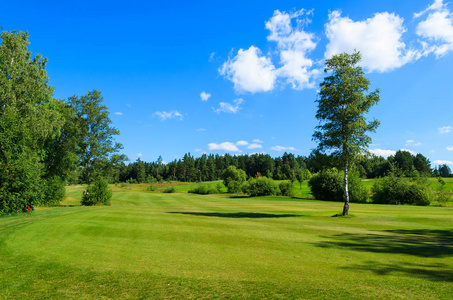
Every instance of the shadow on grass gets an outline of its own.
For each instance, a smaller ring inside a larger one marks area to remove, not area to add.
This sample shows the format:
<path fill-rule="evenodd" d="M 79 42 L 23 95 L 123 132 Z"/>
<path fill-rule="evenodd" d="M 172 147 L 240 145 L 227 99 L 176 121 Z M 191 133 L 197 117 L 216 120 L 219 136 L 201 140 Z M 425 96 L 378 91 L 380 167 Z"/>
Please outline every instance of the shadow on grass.
<path fill-rule="evenodd" d="M 346 267 L 348 269 L 355 270 L 370 271 L 378 275 L 395 275 L 399 276 L 404 275 L 409 277 L 418 278 L 426 280 L 436 281 L 453 282 L 453 268 L 448 265 L 439 263 L 426 265 L 422 264 L 402 263 L 384 263 L 373 261 L 367 261 L 366 263 L 353 265 Z"/>
<path fill-rule="evenodd" d="M 345 248 L 358 251 L 381 253 L 406 254 L 421 257 L 444 257 L 453 255 L 453 230 L 430 230 L 421 229 L 417 230 L 390 230 L 378 231 L 381 233 L 363 234 L 343 234 L 332 236 L 323 236 L 329 241 L 324 241 L 317 244 L 317 246 L 325 248 Z"/>
<path fill-rule="evenodd" d="M 279 218 L 296 217 L 300 217 L 303 215 L 287 214 L 277 214 L 259 213 L 245 212 L 229 213 L 207 212 L 170 212 L 168 213 L 177 214 L 191 215 L 198 216 L 216 217 L 227 218 Z"/>

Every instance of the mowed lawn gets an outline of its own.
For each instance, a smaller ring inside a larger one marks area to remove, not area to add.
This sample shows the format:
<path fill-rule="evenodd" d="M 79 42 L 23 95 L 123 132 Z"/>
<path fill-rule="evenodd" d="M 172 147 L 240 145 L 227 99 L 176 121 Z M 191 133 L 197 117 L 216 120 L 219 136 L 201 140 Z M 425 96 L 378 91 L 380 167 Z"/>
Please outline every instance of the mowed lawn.
<path fill-rule="evenodd" d="M 0 299 L 47 298 L 57 299 L 144 298 L 250 298 L 254 299 L 279 298 L 367 299 L 372 298 L 399 299 L 452 299 L 453 292 L 453 207 L 429 207 L 351 204 L 350 218 L 332 217 L 343 209 L 341 203 L 279 197 L 231 198 L 227 195 L 196 195 L 183 192 L 168 194 L 115 187 L 110 206 L 84 207 L 76 206 L 83 188 L 71 187 L 68 198 L 60 208 L 40 208 L 31 214 L 0 218 Z"/>

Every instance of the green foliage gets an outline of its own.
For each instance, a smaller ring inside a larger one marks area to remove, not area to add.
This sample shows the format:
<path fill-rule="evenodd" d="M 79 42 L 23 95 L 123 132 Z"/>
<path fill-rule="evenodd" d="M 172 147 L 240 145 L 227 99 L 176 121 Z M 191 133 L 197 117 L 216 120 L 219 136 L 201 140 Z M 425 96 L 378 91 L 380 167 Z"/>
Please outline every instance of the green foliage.
<path fill-rule="evenodd" d="M 400 176 L 401 172 L 392 165 L 388 176 L 376 180 L 372 188 L 372 199 L 373 203 L 384 204 L 403 204 L 426 205 L 430 205 L 432 198 L 432 193 L 427 185 L 420 182 L 410 182 L 409 179 Z"/>
<path fill-rule="evenodd" d="M 23 32 L 11 32 L 3 31 L 1 35 L 0 52 L 0 202 L 0 214 L 6 214 L 20 212 L 26 212 L 42 201 L 45 191 L 45 185 L 42 178 L 44 174 L 45 143 L 47 139 L 59 133 L 62 121 L 59 117 L 55 108 L 56 104 L 52 96 L 53 89 L 49 84 L 49 80 L 45 68 L 48 60 L 39 54 L 33 55 L 28 49 L 28 34 Z"/>
<path fill-rule="evenodd" d="M 281 193 L 281 195 L 285 196 L 289 196 L 292 197 L 294 193 L 294 187 L 292 182 L 281 182 L 279 185 L 279 189 Z"/>
<path fill-rule="evenodd" d="M 81 204 L 86 206 L 99 205 L 108 205 L 109 201 L 112 196 L 112 192 L 108 188 L 108 184 L 106 180 L 101 178 L 95 180 L 92 184 L 87 187 L 87 190 L 83 192 Z"/>
<path fill-rule="evenodd" d="M 364 71 L 361 67 L 357 66 L 361 59 L 359 51 L 352 54 L 343 53 L 335 55 L 331 58 L 326 60 L 326 65 L 325 72 L 331 72 L 320 85 L 319 99 L 317 100 L 318 106 L 316 117 L 321 124 L 317 126 L 312 139 L 319 141 L 318 148 L 319 151 L 331 151 L 334 156 L 338 157 L 341 161 L 345 171 L 344 175 L 345 177 L 344 181 L 348 183 L 348 170 L 350 161 L 370 145 L 371 139 L 366 132 L 374 132 L 380 123 L 376 120 L 367 123 L 365 116 L 369 109 L 379 101 L 379 90 L 366 94 L 369 88 L 370 82 L 364 75 Z M 345 205 L 343 211 L 343 215 L 348 215 L 349 205 L 349 197 L 348 184 L 343 184 Z"/>
<path fill-rule="evenodd" d="M 163 190 L 163 193 L 175 193 L 176 191 L 175 187 L 171 186 L 167 187 Z"/>
<path fill-rule="evenodd" d="M 273 180 L 266 177 L 260 177 L 258 178 L 252 178 L 247 181 L 243 184 L 241 189 L 244 193 L 249 195 L 253 197 L 256 196 L 260 196 L 275 195 L 278 193 L 278 189 L 276 185 L 273 181 Z"/>
<path fill-rule="evenodd" d="M 82 171 L 81 177 L 82 181 L 90 184 L 90 182 L 98 177 L 102 177 L 106 176 L 105 172 L 109 163 L 109 156 L 119 151 L 123 145 L 114 142 L 113 135 L 118 135 L 119 131 L 111 126 L 112 121 L 110 120 L 108 110 L 106 106 L 102 105 L 103 99 L 99 91 L 93 90 L 80 97 L 73 96 L 68 99 L 70 105 L 76 116 L 76 120 L 78 129 L 77 134 L 78 141 L 77 150 L 77 154 L 79 158 L 79 165 Z M 140 172 L 135 178 L 137 180 L 144 180 L 144 173 Z"/>
<path fill-rule="evenodd" d="M 203 195 L 212 194 L 216 194 L 220 193 L 218 186 L 212 187 L 214 186 L 203 184 L 199 184 L 194 188 L 189 190 L 188 193 L 200 194 Z"/>
<path fill-rule="evenodd" d="M 308 184 L 315 199 L 333 201 L 344 201 L 344 187 L 343 178 L 344 174 L 335 168 L 325 169 L 313 176 L 308 182 Z M 356 171 L 351 173 L 348 178 L 350 197 L 350 202 L 365 203 L 368 196 L 368 192 L 362 183 L 359 172 Z"/>
<path fill-rule="evenodd" d="M 243 170 L 239 169 L 238 169 L 234 166 L 229 166 L 222 174 L 223 183 L 227 188 L 229 185 L 230 181 L 236 181 L 240 183 L 241 185 L 246 179 L 246 174 Z"/>
<path fill-rule="evenodd" d="M 228 184 L 227 189 L 228 187 L 228 193 L 234 193 L 238 194 L 241 190 L 241 184 L 240 182 L 235 180 L 231 180 Z"/>
<path fill-rule="evenodd" d="M 57 206 L 61 203 L 59 202 L 64 199 L 66 195 L 64 181 L 59 178 L 59 177 L 55 175 L 45 181 L 45 191 L 43 199 L 40 205 L 45 206 Z"/>

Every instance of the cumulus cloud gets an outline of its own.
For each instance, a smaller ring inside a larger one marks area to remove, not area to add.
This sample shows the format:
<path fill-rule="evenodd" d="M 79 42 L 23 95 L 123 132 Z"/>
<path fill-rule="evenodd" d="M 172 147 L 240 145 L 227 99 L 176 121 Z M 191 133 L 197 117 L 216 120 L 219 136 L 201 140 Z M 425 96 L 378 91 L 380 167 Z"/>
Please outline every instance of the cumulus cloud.
<path fill-rule="evenodd" d="M 402 41 L 402 35 L 406 30 L 403 25 L 403 18 L 389 12 L 377 13 L 371 18 L 361 21 L 354 21 L 347 17 L 342 17 L 340 11 L 336 10 L 329 14 L 329 21 L 325 26 L 326 35 L 329 40 L 324 57 L 329 59 L 332 55 L 344 52 L 350 53 L 356 50 L 360 51 L 362 55 L 361 65 L 369 71 L 384 72 L 392 70 L 412 61 L 419 59 L 422 55 L 418 50 L 408 49 Z"/>
<path fill-rule="evenodd" d="M 307 55 L 316 48 L 317 42 L 317 38 L 311 33 L 304 30 L 304 27 L 312 21 L 308 17 L 313 13 L 303 9 L 292 13 L 281 12 L 278 10 L 274 11 L 274 15 L 265 23 L 265 27 L 270 31 L 270 35 L 266 39 L 277 42 L 277 49 L 279 50 L 281 67 L 276 71 L 277 75 L 285 78 L 287 83 L 295 89 L 313 88 L 315 84 L 313 80 L 321 71 L 317 69 L 312 69 L 314 62 Z M 297 26 L 293 26 L 292 21 L 294 19 Z"/>
<path fill-rule="evenodd" d="M 176 111 L 172 111 L 168 112 L 164 111 L 160 112 L 161 111 L 158 111 L 153 114 L 157 115 L 162 121 L 169 119 L 179 118 L 182 122 L 183 119 L 183 115 L 180 112 Z"/>
<path fill-rule="evenodd" d="M 114 115 L 123 115 L 123 113 L 121 112 L 115 112 Z"/>
<path fill-rule="evenodd" d="M 443 134 L 450 133 L 453 129 L 453 127 L 451 126 L 447 126 L 439 128 L 438 129 L 439 133 Z"/>
<path fill-rule="evenodd" d="M 246 148 L 251 149 L 261 149 L 262 147 L 262 145 L 261 144 L 253 143 L 251 144 Z"/>
<path fill-rule="evenodd" d="M 208 145 L 208 149 L 211 150 L 221 150 L 233 152 L 241 152 L 237 147 L 236 145 L 230 142 L 224 142 L 219 144 L 213 143 L 209 143 Z"/>
<path fill-rule="evenodd" d="M 272 147 L 269 149 L 276 151 L 280 151 L 289 150 L 293 151 L 297 150 L 293 147 L 288 147 L 278 146 L 279 145 Z"/>
<path fill-rule="evenodd" d="M 237 113 L 239 109 L 241 109 L 240 105 L 245 101 L 241 98 L 239 98 L 233 101 L 234 104 L 229 103 L 225 102 L 220 102 L 219 104 L 219 108 L 215 109 L 216 108 L 213 108 L 214 112 L 218 113 L 219 114 L 221 112 L 229 113 L 233 113 L 233 114 Z"/>
<path fill-rule="evenodd" d="M 444 56 L 449 51 L 453 50 L 453 15 L 447 7 L 447 4 L 444 4 L 442 0 L 434 0 L 436 1 L 425 10 L 419 13 L 415 13 L 413 17 L 417 18 L 427 13 L 428 15 L 425 20 L 421 21 L 417 26 L 416 32 L 419 36 L 428 40 L 428 41 L 425 45 L 426 52 L 433 52 L 438 57 Z"/>
<path fill-rule="evenodd" d="M 211 96 L 211 94 L 209 93 L 205 93 L 207 92 L 203 91 L 200 93 L 200 97 L 202 101 L 207 101 Z"/>
<path fill-rule="evenodd" d="M 392 156 L 396 154 L 396 151 L 391 150 L 377 149 L 369 149 L 368 151 L 373 154 L 377 156 L 380 156 L 386 158 L 390 156 Z"/>
<path fill-rule="evenodd" d="M 453 147 L 447 147 L 445 148 L 449 151 L 453 151 Z"/>
<path fill-rule="evenodd" d="M 235 90 L 240 93 L 249 92 L 253 93 L 269 91 L 273 89 L 276 81 L 276 76 L 275 67 L 272 63 L 270 58 L 262 55 L 261 50 L 255 46 L 251 46 L 248 50 L 240 49 L 235 57 L 231 58 L 231 57 L 218 69 L 219 73 L 229 80 L 233 82 Z"/>
<path fill-rule="evenodd" d="M 239 146 L 247 146 L 248 144 L 248 142 L 246 141 L 242 141 L 244 140 L 236 142 L 236 145 Z"/>
<path fill-rule="evenodd" d="M 449 165 L 453 165 L 453 161 L 443 160 L 438 160 L 434 161 L 434 164 L 438 165 L 442 165 L 446 164 Z"/>

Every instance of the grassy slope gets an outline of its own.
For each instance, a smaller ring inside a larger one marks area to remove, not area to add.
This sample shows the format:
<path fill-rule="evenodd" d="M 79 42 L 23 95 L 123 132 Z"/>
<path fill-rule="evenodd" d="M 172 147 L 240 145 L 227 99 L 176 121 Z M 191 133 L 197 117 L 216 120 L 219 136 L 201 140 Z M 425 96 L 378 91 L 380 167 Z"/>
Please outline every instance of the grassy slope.
<path fill-rule="evenodd" d="M 279 197 L 245 198 L 229 198 L 225 195 L 201 196 L 182 193 L 168 194 L 144 192 L 115 188 L 111 207 L 67 207 L 38 210 L 30 215 L 0 218 L 0 298 L 78 298 L 223 298 L 368 298 L 373 297 L 422 299 L 451 297 L 453 285 L 453 208 L 351 204 L 352 218 L 331 218 L 341 210 L 341 203 L 298 200 Z M 75 205 L 83 187 L 72 187 L 65 205 Z"/>

